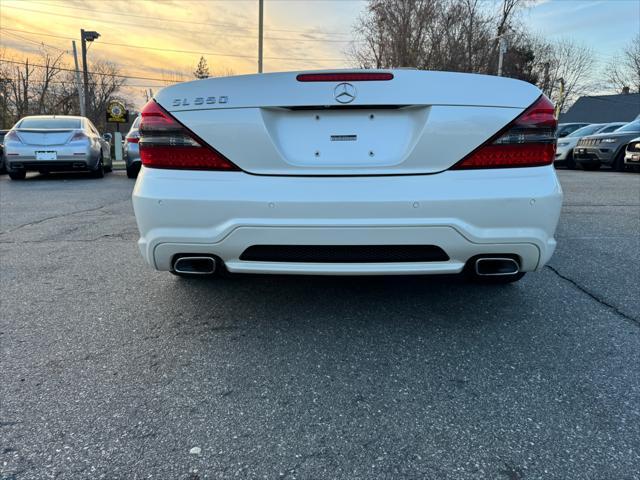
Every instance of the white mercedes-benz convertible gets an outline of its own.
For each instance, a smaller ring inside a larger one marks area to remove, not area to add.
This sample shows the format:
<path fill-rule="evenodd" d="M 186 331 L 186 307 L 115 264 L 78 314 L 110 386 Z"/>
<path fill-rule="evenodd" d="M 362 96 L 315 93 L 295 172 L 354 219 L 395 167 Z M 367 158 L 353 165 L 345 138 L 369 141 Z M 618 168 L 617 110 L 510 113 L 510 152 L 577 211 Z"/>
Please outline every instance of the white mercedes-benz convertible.
<path fill-rule="evenodd" d="M 241 273 L 361 275 L 464 273 L 472 278 L 498 282 L 517 281 L 526 272 L 538 270 L 550 259 L 555 247 L 554 233 L 561 209 L 562 192 L 554 170 L 556 120 L 552 103 L 533 85 L 517 80 L 491 76 L 401 69 L 273 73 L 208 79 L 174 85 L 161 90 L 142 110 L 139 144 L 142 168 L 133 192 L 133 203 L 140 233 L 139 247 L 146 261 L 154 268 L 186 276 L 212 274 L 220 270 Z"/>

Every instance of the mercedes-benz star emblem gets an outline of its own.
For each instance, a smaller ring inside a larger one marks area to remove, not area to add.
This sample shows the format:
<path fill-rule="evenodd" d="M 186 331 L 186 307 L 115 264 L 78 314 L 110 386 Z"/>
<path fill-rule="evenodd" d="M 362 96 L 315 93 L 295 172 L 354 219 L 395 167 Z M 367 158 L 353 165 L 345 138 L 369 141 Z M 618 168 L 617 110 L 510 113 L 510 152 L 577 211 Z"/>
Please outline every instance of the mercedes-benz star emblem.
<path fill-rule="evenodd" d="M 348 83 L 340 83 L 335 87 L 334 92 L 334 97 L 337 102 L 344 104 L 352 102 L 356 97 L 356 88 L 352 84 Z"/>

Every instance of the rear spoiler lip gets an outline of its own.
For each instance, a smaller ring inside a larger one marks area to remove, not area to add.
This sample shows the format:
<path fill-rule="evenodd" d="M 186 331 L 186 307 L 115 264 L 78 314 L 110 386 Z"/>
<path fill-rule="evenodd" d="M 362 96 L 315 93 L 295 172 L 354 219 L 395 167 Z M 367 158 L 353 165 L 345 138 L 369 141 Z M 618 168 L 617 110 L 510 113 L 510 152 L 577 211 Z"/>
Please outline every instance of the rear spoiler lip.
<path fill-rule="evenodd" d="M 75 131 L 84 129 L 80 128 L 67 128 L 47 129 L 19 128 L 12 129 L 17 132 L 32 133 L 63 133 Z"/>

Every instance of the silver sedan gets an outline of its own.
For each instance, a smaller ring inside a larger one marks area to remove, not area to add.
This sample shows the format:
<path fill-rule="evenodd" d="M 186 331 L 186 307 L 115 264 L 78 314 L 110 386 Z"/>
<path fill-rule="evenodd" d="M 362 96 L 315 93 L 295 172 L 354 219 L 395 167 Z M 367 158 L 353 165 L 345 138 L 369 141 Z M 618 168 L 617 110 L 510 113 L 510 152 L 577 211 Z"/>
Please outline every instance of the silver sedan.
<path fill-rule="evenodd" d="M 27 171 L 37 171 L 44 173 L 55 171 L 89 171 L 100 179 L 113 168 L 109 142 L 99 134 L 96 128 L 88 118 L 77 116 L 66 116 L 48 115 L 46 116 L 29 116 L 22 119 L 6 134 L 4 146 L 7 170 L 11 179 L 16 180 L 24 179 Z"/>

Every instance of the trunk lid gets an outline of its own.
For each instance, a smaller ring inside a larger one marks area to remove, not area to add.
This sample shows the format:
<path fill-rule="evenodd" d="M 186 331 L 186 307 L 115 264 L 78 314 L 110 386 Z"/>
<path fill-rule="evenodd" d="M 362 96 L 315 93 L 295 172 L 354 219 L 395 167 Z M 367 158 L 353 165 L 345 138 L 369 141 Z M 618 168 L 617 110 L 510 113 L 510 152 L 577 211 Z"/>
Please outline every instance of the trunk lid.
<path fill-rule="evenodd" d="M 511 79 L 479 75 L 409 70 L 393 70 L 393 79 L 381 81 L 325 81 L 303 82 L 297 80 L 298 72 L 242 76 L 201 80 L 167 87 L 157 94 L 156 101 L 198 136 L 242 169 L 250 173 L 272 175 L 373 175 L 434 173 L 449 168 L 512 121 L 539 97 L 541 92 L 531 84 Z"/>
<path fill-rule="evenodd" d="M 16 131 L 18 136 L 23 143 L 31 145 L 51 146 L 54 145 L 62 145 L 67 143 L 75 132 L 75 129 L 17 129 Z"/>

